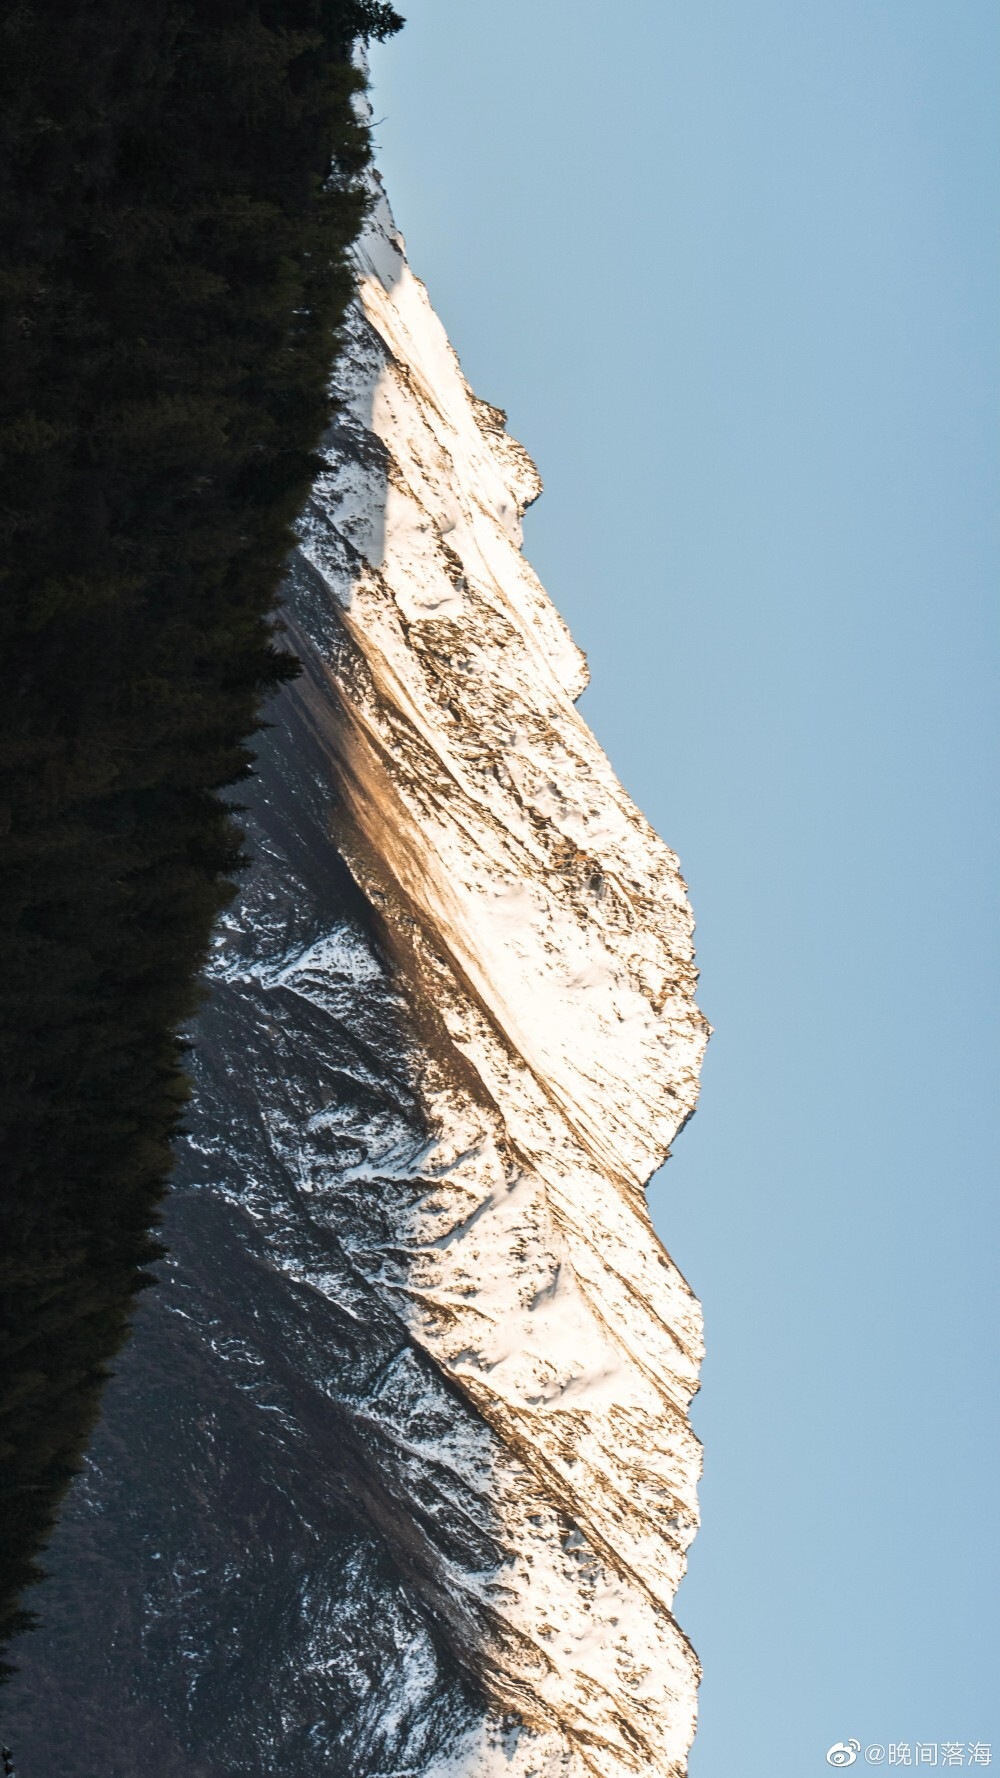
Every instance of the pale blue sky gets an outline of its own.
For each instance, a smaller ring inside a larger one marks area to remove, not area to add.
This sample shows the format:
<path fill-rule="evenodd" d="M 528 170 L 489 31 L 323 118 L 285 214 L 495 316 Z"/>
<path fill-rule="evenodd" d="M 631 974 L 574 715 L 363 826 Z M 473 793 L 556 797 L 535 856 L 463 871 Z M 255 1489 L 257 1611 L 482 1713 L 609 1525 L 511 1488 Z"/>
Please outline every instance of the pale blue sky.
<path fill-rule="evenodd" d="M 706 1666 L 692 1778 L 811 1778 L 832 1741 L 991 1741 L 999 1767 L 998 1650 L 996 815 L 1000 428 L 1000 7 L 995 0 L 618 0 L 407 0 L 407 30 L 373 57 L 380 159 L 401 228 L 478 394 L 504 406 L 547 483 L 527 526 L 527 550 L 592 663 L 583 709 L 631 792 L 682 858 L 699 923 L 703 1008 L 716 1027 L 699 1112 L 651 1193 L 658 1229 L 705 1302 L 709 1355 L 694 1420 L 706 1447 L 702 1530 L 676 1607 Z"/>

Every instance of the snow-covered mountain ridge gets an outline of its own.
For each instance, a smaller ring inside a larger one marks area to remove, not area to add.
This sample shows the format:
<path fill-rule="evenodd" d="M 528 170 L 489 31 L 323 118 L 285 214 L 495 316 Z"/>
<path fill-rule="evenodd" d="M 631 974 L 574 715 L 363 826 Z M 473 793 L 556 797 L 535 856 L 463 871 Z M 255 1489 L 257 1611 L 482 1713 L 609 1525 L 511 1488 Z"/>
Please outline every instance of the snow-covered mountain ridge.
<path fill-rule="evenodd" d="M 248 824 L 257 862 L 218 937 L 195 1059 L 198 1091 L 169 1220 L 170 1264 L 109 1393 L 106 1420 L 51 1565 L 71 1597 L 82 1549 L 112 1570 L 127 1546 L 126 1596 L 81 1660 L 80 1696 L 98 1700 L 82 1757 L 126 1778 L 155 1739 L 192 1774 L 288 1772 L 299 1778 L 578 1778 L 683 1773 L 694 1726 L 697 1662 L 670 1610 L 695 1525 L 699 1449 L 686 1419 L 702 1351 L 698 1304 L 651 1228 L 642 1188 L 693 1107 L 707 1028 L 695 1006 L 691 916 L 676 859 L 632 805 L 574 706 L 586 666 L 521 553 L 521 514 L 541 484 L 498 410 L 472 396 L 380 194 L 358 252 L 358 296 L 338 374 L 339 407 L 285 600 L 288 636 L 305 670 L 279 700 Z M 27 1662 L 27 1727 L 55 1672 L 44 1630 Z"/>

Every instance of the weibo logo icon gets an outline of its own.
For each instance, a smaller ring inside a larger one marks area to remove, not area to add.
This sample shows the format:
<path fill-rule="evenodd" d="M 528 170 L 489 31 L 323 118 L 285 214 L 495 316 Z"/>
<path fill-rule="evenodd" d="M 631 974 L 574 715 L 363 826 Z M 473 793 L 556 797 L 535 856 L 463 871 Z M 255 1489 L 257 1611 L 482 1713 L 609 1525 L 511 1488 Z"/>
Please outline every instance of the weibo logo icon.
<path fill-rule="evenodd" d="M 835 1743 L 828 1751 L 826 1757 L 827 1763 L 836 1767 L 846 1767 L 855 1763 L 860 1747 L 860 1742 L 852 1738 L 847 1743 L 841 1742 Z"/>

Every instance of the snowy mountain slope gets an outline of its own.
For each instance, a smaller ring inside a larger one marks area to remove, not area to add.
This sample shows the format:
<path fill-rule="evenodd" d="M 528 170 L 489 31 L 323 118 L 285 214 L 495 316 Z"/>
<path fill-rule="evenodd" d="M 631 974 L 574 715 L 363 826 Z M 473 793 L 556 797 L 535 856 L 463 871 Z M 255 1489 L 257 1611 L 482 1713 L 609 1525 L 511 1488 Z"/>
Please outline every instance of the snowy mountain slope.
<path fill-rule="evenodd" d="M 651 1229 L 642 1187 L 693 1107 L 707 1028 L 695 1007 L 690 915 L 676 860 L 631 804 L 572 703 L 586 681 L 585 664 L 520 552 L 520 517 L 540 483 L 497 411 L 471 394 L 380 196 L 359 252 L 359 293 L 337 379 L 343 405 L 328 440 L 286 597 L 287 626 L 304 675 L 279 698 L 248 820 L 256 863 L 218 938 L 194 1062 L 199 1086 L 168 1224 L 171 1261 L 118 1372 L 88 1470 L 54 1548 L 45 1629 L 25 1641 L 16 1698 L 19 1773 L 138 1773 L 153 1749 L 191 1772 L 437 1778 L 682 1774 L 693 1730 L 697 1663 L 670 1610 L 696 1520 L 697 1444 L 686 1420 L 701 1351 L 698 1304 Z M 85 1649 L 66 1643 L 87 1594 L 94 1631 Z"/>

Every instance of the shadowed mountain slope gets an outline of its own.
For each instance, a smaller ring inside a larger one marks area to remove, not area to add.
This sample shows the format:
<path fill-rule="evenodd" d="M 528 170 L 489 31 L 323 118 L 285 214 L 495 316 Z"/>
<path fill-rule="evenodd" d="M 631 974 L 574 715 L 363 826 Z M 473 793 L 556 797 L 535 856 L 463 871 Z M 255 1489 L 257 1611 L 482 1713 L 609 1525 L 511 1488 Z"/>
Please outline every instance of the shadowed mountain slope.
<path fill-rule="evenodd" d="M 652 1231 L 642 1187 L 693 1108 L 707 1029 L 693 1002 L 692 922 L 676 860 L 631 804 L 575 708 L 585 665 L 520 552 L 520 515 L 540 483 L 498 410 L 471 395 L 380 197 L 357 250 L 358 288 L 336 381 L 338 403 L 284 599 L 289 636 L 304 670 L 275 700 L 247 816 L 256 862 L 218 929 L 193 1060 L 197 1080 L 166 1229 L 171 1254 L 108 1393 L 107 1414 L 55 1545 L 43 1630 L 23 1639 L 13 1721 L 20 1778 L 126 1778 L 172 1761 L 196 1776 L 407 1778 L 681 1778 L 694 1726 L 697 1662 L 671 1611 L 695 1524 L 699 1450 L 686 1418 L 702 1349 L 698 1303 Z M 89 1601 L 89 1638 L 72 1634 Z"/>

